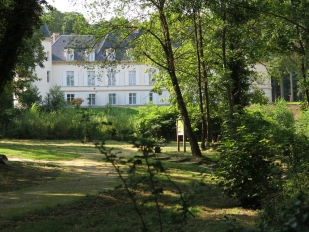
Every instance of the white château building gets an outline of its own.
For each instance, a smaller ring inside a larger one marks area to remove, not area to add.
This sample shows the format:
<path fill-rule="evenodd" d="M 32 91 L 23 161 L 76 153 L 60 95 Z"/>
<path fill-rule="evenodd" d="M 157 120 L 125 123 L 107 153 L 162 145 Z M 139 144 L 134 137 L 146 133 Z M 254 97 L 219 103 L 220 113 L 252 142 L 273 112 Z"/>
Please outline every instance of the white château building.
<path fill-rule="evenodd" d="M 37 67 L 36 73 L 40 80 L 34 83 L 38 88 L 43 98 L 46 96 L 50 88 L 56 85 L 61 86 L 61 89 L 65 94 L 67 101 L 79 98 L 83 99 L 82 107 L 90 106 L 95 107 L 101 107 L 109 104 L 117 106 L 136 106 L 143 105 L 151 101 L 157 105 L 168 105 L 169 92 L 164 88 L 161 95 L 152 92 L 154 83 L 152 77 L 159 70 L 146 66 L 148 65 L 135 63 L 126 52 L 125 48 L 125 44 L 117 51 L 113 50 L 113 39 L 111 35 L 106 36 L 99 44 L 90 49 L 88 45 L 95 39 L 93 36 L 88 36 L 64 35 L 54 34 L 52 38 L 47 27 L 44 23 L 42 31 L 45 38 L 42 42 L 48 59 L 44 62 L 44 68 Z M 265 77 L 264 84 L 258 86 L 263 90 L 271 103 L 271 86 L 270 81 Z M 261 74 L 266 73 L 265 68 L 261 65 L 257 65 L 256 68 Z M 113 66 L 108 65 L 104 66 L 104 62 Z"/>
<path fill-rule="evenodd" d="M 94 38 L 90 36 L 62 35 L 54 34 L 52 39 L 46 25 L 44 25 L 42 31 L 45 38 L 43 44 L 47 57 L 44 63 L 44 68 L 36 67 L 36 73 L 40 80 L 34 83 L 38 88 L 43 98 L 46 96 L 50 88 L 56 85 L 61 86 L 61 90 L 65 93 L 66 100 L 71 100 L 79 98 L 84 100 L 81 106 L 86 106 L 101 107 L 110 104 L 120 106 L 125 106 L 142 105 L 151 101 L 157 105 L 164 105 L 168 104 L 169 93 L 166 89 L 162 89 L 162 95 L 151 92 L 153 88 L 154 83 L 152 79 L 157 70 L 146 65 L 136 63 L 128 56 L 123 56 L 127 53 L 119 48 L 119 52 L 113 51 L 111 39 L 107 36 L 96 46 L 90 50 L 88 45 L 83 48 L 83 43 L 89 45 Z M 80 48 L 73 48 L 76 44 Z M 102 66 L 104 63 L 109 65 Z"/>

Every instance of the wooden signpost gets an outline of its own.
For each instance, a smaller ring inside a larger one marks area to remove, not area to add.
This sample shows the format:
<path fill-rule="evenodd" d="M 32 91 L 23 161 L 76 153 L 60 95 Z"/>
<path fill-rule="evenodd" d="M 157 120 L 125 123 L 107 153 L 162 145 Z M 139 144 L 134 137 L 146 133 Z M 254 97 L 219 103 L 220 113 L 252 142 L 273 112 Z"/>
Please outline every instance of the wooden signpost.
<path fill-rule="evenodd" d="M 179 139 L 181 135 L 183 139 L 183 144 L 184 152 L 186 152 L 186 137 L 184 127 L 183 120 L 181 119 L 176 119 L 176 127 L 177 143 L 177 147 L 179 152 L 180 150 L 180 141 Z"/>

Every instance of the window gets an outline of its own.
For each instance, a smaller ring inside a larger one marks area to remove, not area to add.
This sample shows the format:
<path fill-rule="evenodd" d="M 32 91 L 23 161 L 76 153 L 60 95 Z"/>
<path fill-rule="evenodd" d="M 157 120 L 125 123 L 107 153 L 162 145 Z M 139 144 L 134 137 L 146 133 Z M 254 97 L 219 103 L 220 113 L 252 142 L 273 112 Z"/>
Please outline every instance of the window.
<path fill-rule="evenodd" d="M 50 80 L 50 71 L 47 71 L 47 81 L 49 84 Z"/>
<path fill-rule="evenodd" d="M 114 105 L 116 104 L 116 94 L 114 93 L 110 94 L 109 95 L 109 104 Z"/>
<path fill-rule="evenodd" d="M 74 86 L 74 72 L 72 71 L 67 71 L 66 74 L 66 85 L 69 86 Z"/>
<path fill-rule="evenodd" d="M 95 105 L 95 94 L 89 94 L 88 100 L 88 104 L 91 105 Z"/>
<path fill-rule="evenodd" d="M 116 75 L 115 71 L 111 70 L 112 71 L 108 71 L 107 75 L 108 79 L 108 86 L 115 86 L 116 84 Z"/>
<path fill-rule="evenodd" d="M 93 52 L 91 52 L 87 54 L 87 61 L 95 61 L 95 53 Z"/>
<path fill-rule="evenodd" d="M 129 104 L 136 104 L 136 93 L 129 93 Z"/>
<path fill-rule="evenodd" d="M 87 71 L 87 85 L 90 86 L 95 86 L 95 71 Z"/>
<path fill-rule="evenodd" d="M 153 101 L 153 93 L 151 91 L 149 94 L 149 101 Z"/>
<path fill-rule="evenodd" d="M 129 71 L 129 85 L 136 85 L 136 71 Z"/>
<path fill-rule="evenodd" d="M 114 49 L 110 48 L 108 49 L 106 49 L 106 56 L 108 61 L 114 61 L 116 58 L 116 54 Z"/>
<path fill-rule="evenodd" d="M 49 54 L 50 54 L 48 50 L 46 53 L 46 61 L 49 61 Z"/>
<path fill-rule="evenodd" d="M 133 50 L 134 49 L 130 48 L 126 50 L 127 59 L 130 61 L 133 61 L 133 55 L 132 57 Z"/>
<path fill-rule="evenodd" d="M 73 100 L 74 100 L 74 94 L 67 94 L 67 102 L 69 102 Z"/>
<path fill-rule="evenodd" d="M 74 59 L 74 50 L 70 49 L 66 50 L 65 49 L 66 57 L 66 61 L 73 61 Z"/>

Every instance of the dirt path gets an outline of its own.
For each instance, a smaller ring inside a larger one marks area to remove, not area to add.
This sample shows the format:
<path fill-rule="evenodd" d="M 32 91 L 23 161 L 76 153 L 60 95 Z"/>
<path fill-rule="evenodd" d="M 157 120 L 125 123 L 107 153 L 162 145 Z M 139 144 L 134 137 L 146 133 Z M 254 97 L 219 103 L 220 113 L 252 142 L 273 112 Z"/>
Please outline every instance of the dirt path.
<path fill-rule="evenodd" d="M 52 181 L 34 186 L 15 191 L 0 194 L 0 204 L 1 208 L 0 213 L 0 218 L 9 215 L 16 215 L 27 211 L 69 202 L 83 196 L 94 194 L 107 189 L 115 185 L 115 174 L 111 166 L 105 163 L 101 162 L 102 158 L 102 155 L 97 153 L 86 153 L 77 159 L 72 161 L 58 162 L 29 160 L 25 160 L 14 158 L 9 159 L 9 161 L 14 161 L 33 162 L 51 164 L 59 166 L 64 174 Z"/>

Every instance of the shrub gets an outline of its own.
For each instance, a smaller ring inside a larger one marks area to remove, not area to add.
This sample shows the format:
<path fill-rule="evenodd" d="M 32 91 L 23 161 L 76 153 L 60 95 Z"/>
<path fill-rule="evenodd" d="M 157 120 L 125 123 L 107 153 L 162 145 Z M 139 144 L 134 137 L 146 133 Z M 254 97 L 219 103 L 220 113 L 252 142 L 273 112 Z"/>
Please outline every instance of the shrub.
<path fill-rule="evenodd" d="M 150 104 L 145 107 L 139 109 L 138 119 L 137 124 L 137 133 L 140 135 L 138 136 L 150 138 L 157 140 L 163 140 L 161 139 L 167 140 L 176 139 L 176 120 L 178 116 L 177 110 L 172 106 L 159 106 Z"/>
<path fill-rule="evenodd" d="M 43 109 L 49 112 L 55 111 L 62 110 L 66 107 L 67 103 L 65 99 L 65 97 L 64 92 L 61 91 L 61 87 L 56 85 L 50 88 L 49 91 L 43 101 Z"/>
<path fill-rule="evenodd" d="M 42 100 L 42 96 L 40 95 L 38 87 L 30 84 L 26 87 L 26 90 L 20 93 L 18 93 L 18 103 L 21 108 L 25 108 L 28 109 L 35 103 L 39 105 L 41 104 Z"/>
<path fill-rule="evenodd" d="M 281 189 L 281 168 L 275 164 L 274 159 L 275 153 L 274 144 L 270 141 L 269 134 L 269 123 L 263 119 L 261 114 L 257 112 L 253 114 L 244 114 L 239 116 L 239 120 L 242 125 L 237 127 L 236 131 L 227 129 L 226 132 L 220 156 L 219 167 L 217 171 L 217 175 L 219 178 L 219 185 L 227 196 L 238 198 L 243 207 L 251 207 L 256 208 L 261 206 L 261 201 L 269 194 L 277 192 Z M 228 133 L 231 132 L 234 131 L 232 135 Z"/>

